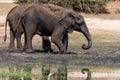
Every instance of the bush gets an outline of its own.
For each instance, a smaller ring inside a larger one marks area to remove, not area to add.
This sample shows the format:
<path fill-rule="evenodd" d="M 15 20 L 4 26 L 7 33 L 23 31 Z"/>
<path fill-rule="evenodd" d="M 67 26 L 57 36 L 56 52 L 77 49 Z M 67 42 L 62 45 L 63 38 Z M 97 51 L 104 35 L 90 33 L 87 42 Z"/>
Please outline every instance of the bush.
<path fill-rule="evenodd" d="M 88 13 L 106 13 L 107 11 L 105 8 L 106 3 L 110 1 L 111 0 L 51 0 L 51 3 L 56 4 L 60 6 L 67 7 L 68 8 L 72 8 L 74 11 L 78 11 Z"/>
<path fill-rule="evenodd" d="M 106 13 L 107 11 L 105 8 L 105 6 L 108 1 L 109 0 L 80 0 L 79 4 L 80 8 L 81 13 L 82 12 L 89 13 Z"/>
<path fill-rule="evenodd" d="M 30 3 L 28 4 L 35 3 L 47 3 L 51 0 L 16 0 L 17 3 Z"/>
<path fill-rule="evenodd" d="M 19 3 L 27 3 L 27 0 L 17 0 L 14 2 Z"/>
<path fill-rule="evenodd" d="M 50 3 L 58 5 L 63 7 L 70 8 L 71 8 L 75 11 L 83 12 L 88 13 L 96 13 L 94 14 L 101 13 L 106 13 L 107 11 L 105 7 L 106 3 L 107 3 L 112 0 L 17 0 L 20 1 L 24 1 L 22 2 L 27 1 L 27 3 Z"/>

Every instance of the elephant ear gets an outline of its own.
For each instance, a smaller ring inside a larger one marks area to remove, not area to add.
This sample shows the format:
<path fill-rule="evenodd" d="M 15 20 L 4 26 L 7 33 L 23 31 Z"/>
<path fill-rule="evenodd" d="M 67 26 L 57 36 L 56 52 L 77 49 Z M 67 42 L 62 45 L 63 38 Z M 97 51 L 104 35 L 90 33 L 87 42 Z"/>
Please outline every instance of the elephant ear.
<path fill-rule="evenodd" d="M 75 26 L 73 26 L 75 22 L 75 17 L 73 13 L 71 12 L 66 12 L 62 14 L 59 19 L 59 24 L 63 26 L 69 33 L 73 32 L 73 27 Z"/>

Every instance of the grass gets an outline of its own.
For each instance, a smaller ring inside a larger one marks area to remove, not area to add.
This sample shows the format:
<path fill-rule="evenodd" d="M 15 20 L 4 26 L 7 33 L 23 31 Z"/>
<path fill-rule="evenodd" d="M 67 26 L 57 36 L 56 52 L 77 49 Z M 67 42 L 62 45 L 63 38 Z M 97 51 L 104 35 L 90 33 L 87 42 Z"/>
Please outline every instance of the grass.
<path fill-rule="evenodd" d="M 31 54 L 19 54 L 23 56 L 18 56 L 14 55 L 14 53 L 8 53 L 9 55 L 13 54 L 11 58 L 10 60 L 15 57 L 14 62 L 12 63 L 12 65 L 13 67 L 22 62 L 26 64 L 22 66 L 24 66 L 28 64 L 32 65 L 35 70 L 36 73 L 38 70 L 38 74 L 34 74 L 34 72 L 33 71 L 30 75 L 37 79 L 38 78 L 40 78 L 40 73 L 39 75 L 41 68 L 41 64 L 51 64 L 52 66 L 52 71 L 55 71 L 58 66 L 63 64 L 67 63 L 69 72 L 74 71 L 79 71 L 83 68 L 88 68 L 93 72 L 105 72 L 113 70 L 118 70 L 120 65 L 120 45 L 119 47 L 120 41 L 120 37 L 119 33 L 115 32 L 100 30 L 90 30 L 91 34 L 93 43 L 93 45 L 91 49 L 86 51 L 81 48 L 82 44 L 87 43 L 87 42 L 84 36 L 81 34 L 77 32 L 75 32 L 71 34 L 69 34 L 69 41 L 68 52 L 72 53 L 70 54 L 57 54 L 43 53 L 39 54 L 35 53 Z M 19 72 L 19 71 L 12 73 L 4 72 L 4 71 L 0 73 L 0 76 L 4 78 L 9 75 L 14 76 L 19 76 L 17 77 L 24 76 L 22 77 L 27 76 L 27 73 L 23 71 L 24 72 Z M 42 50 L 41 43 L 41 41 L 34 41 L 33 44 L 34 48 Z M 2 63 L 1 61 L 3 56 L 1 57 L 0 55 L 0 69 L 6 68 L 8 72 L 8 63 Z M 1 39 L 1 42 L 0 51 L 2 50 L 6 50 L 8 45 L 8 42 L 4 44 L 3 41 L 3 39 Z M 58 51 L 57 47 L 53 44 L 52 45 L 54 51 Z M 9 57 L 11 57 L 7 55 L 8 57 L 3 60 L 9 60 Z M 28 61 L 24 62 L 24 60 L 25 59 Z M 17 63 L 15 64 L 13 64 L 13 63 Z M 8 40 L 9 42 L 9 37 Z M 30 60 L 33 59 L 32 61 Z M 1 36 L 0 38 L 2 38 Z M 37 59 L 36 57 L 37 55 Z M 37 67 L 37 71 L 36 69 Z M 4 80 L 3 78 L 2 80 Z M 24 74 L 21 74 L 22 73 Z"/>
<path fill-rule="evenodd" d="M 10 72 L 5 71 L 1 72 L 0 70 L 0 79 L 5 80 L 9 79 L 7 78 L 12 78 L 12 80 L 17 80 L 21 78 L 23 78 L 29 80 L 31 78 L 35 80 L 43 80 L 45 79 L 42 79 L 41 70 L 41 64 L 36 64 L 35 63 L 33 68 L 32 66 L 32 70 L 30 74 L 29 70 L 28 72 L 22 70 L 26 69 L 22 67 L 19 69 L 14 65 L 10 66 L 14 68 L 15 66 L 15 68 L 11 73 L 11 70 L 8 71 Z M 72 65 L 74 66 L 68 66 L 67 69 L 68 73 L 71 72 L 77 72 L 75 73 L 80 72 L 81 72 L 81 69 L 86 68 L 91 69 L 89 70 L 93 73 L 94 73 L 98 72 L 96 73 L 102 72 L 103 73 L 112 72 L 113 70 L 113 72 L 117 70 L 118 70 L 118 69 L 111 67 L 106 67 L 108 68 L 104 67 L 95 67 L 87 66 L 87 64 L 85 68 L 85 66 L 76 66 Z M 54 64 L 50 66 L 51 70 L 50 72 L 52 73 L 56 72 L 56 70 L 62 65 L 58 65 Z M 33 63 L 29 64 L 25 64 L 27 63 L 23 64 L 20 65 L 24 65 L 29 65 L 27 66 L 33 65 Z M 106 80 L 108 80 L 108 77 L 107 79 L 108 76 L 106 76 Z M 36 70 L 40 72 L 38 72 L 36 74 Z M 11 68 L 7 68 L 5 69 L 9 69 Z M 18 63 L 19 65 L 21 64 L 19 63 Z M 103 80 L 105 80 L 104 78 Z M 26 68 L 27 70 L 27 67 Z"/>
<path fill-rule="evenodd" d="M 17 80 L 22 78 L 27 79 L 27 80 L 31 78 L 31 77 L 37 79 L 35 80 L 40 80 L 42 76 L 39 74 L 31 74 L 27 72 L 21 71 L 16 71 L 14 72 L 8 72 L 10 73 L 4 72 L 0 73 L 0 76 L 2 79 L 3 80 L 3 79 L 6 80 L 7 77 L 8 79 L 8 77 L 12 79 L 13 80 Z"/>
<path fill-rule="evenodd" d="M 89 50 L 84 50 L 81 48 L 82 44 L 87 43 L 87 42 L 84 36 L 81 34 L 77 32 L 75 32 L 71 34 L 69 34 L 69 40 L 68 53 L 71 53 L 69 54 L 56 54 L 44 53 L 38 54 L 40 53 L 32 54 L 19 54 L 23 56 L 15 56 L 13 52 L 12 54 L 13 54 L 12 58 L 15 57 L 14 65 L 12 66 L 16 66 L 16 64 L 18 64 L 23 63 L 18 61 L 23 61 L 25 64 L 31 64 L 33 69 L 38 68 L 40 69 L 35 71 L 38 71 L 38 74 L 34 74 L 34 72 L 31 73 L 33 74 L 29 74 L 36 79 L 40 78 L 40 72 L 41 64 L 50 64 L 51 66 L 51 71 L 53 71 L 54 72 L 59 65 L 61 65 L 66 64 L 68 67 L 68 72 L 76 71 L 80 72 L 82 68 L 87 68 L 91 70 L 93 72 L 102 72 L 113 71 L 119 69 L 120 63 L 120 58 L 119 60 L 120 54 L 120 48 L 119 43 L 120 45 L 120 38 L 119 40 L 120 35 L 116 32 L 106 31 L 102 30 L 104 31 L 90 30 L 91 33 L 93 44 L 92 48 Z M 6 73 L 4 72 L 0 74 L 1 78 L 2 76 L 4 77 L 7 75 L 18 76 L 16 75 L 25 76 L 26 74 L 26 72 L 22 72 L 24 73 L 24 75 L 19 73 Z M 38 49 L 42 50 L 41 44 L 38 45 L 38 42 L 33 44 L 35 49 Z M 58 51 L 57 47 L 53 44 L 52 45 L 52 49 L 53 47 L 54 51 Z M 7 46 L 2 46 L 0 50 L 2 50 Z M 8 66 L 7 64 L 2 67 L 7 66 Z M 27 61 L 28 62 L 24 62 L 26 59 Z M 32 62 L 31 60 L 32 58 Z M 3 64 L 5 64 L 4 62 Z M 10 54 L 11 56 L 11 53 Z"/>
<path fill-rule="evenodd" d="M 62 55 L 60 54 L 47 54 L 49 53 L 41 54 L 36 54 L 38 60 L 37 61 L 38 63 L 39 61 L 39 60 L 43 62 L 56 64 L 57 63 L 62 63 L 62 60 L 64 63 L 64 60 L 68 61 L 68 65 L 73 66 L 71 65 L 81 66 L 100 67 L 119 67 L 120 64 L 118 63 L 120 62 L 119 58 L 120 54 L 119 56 L 120 46 L 119 47 L 120 42 L 120 38 L 119 40 L 120 35 L 117 35 L 119 34 L 115 32 L 103 31 L 90 31 L 92 36 L 93 45 L 91 49 L 89 50 L 83 50 L 81 46 L 82 46 L 82 44 L 86 43 L 87 45 L 87 42 L 84 36 L 81 34 L 77 32 L 75 32 L 71 34 L 69 34 L 69 38 L 68 53 L 73 53 L 71 54 Z M 42 49 L 41 45 L 38 45 L 38 43 L 34 43 L 36 44 L 33 44 L 35 49 L 38 49 L 42 50 Z M 53 47 L 54 51 L 58 51 L 57 47 L 53 44 L 52 45 L 52 49 Z M 36 56 L 33 54 L 27 56 L 29 56 L 29 57 L 34 59 L 33 56 Z M 6 47 L 4 45 L 4 47 L 2 46 L 0 50 L 2 50 Z M 42 60 L 44 56 L 44 59 L 45 57 L 44 61 Z M 36 60 L 36 58 L 35 61 L 33 60 L 34 63 Z M 23 56 L 24 58 L 24 55 Z M 39 58 L 41 59 L 38 59 Z"/>

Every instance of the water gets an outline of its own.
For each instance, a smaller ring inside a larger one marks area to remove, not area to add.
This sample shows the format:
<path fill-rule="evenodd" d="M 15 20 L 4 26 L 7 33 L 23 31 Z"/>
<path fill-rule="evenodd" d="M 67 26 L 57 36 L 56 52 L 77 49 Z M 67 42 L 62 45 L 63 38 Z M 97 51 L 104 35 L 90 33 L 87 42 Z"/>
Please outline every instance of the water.
<path fill-rule="evenodd" d="M 11 63 L 13 64 L 9 63 L 1 63 L 0 66 L 0 80 L 85 80 L 88 75 L 86 73 L 84 74 L 81 73 L 81 70 L 82 68 L 78 66 L 68 66 L 60 64 L 49 64 L 33 63 Z M 91 71 L 92 79 L 93 80 L 119 80 L 120 78 L 120 73 L 119 69 L 115 70 L 103 70 L 103 71 L 99 69 L 100 70 L 95 69 L 97 70 L 91 68 L 87 68 Z M 58 78 L 52 78 L 50 77 L 54 74 L 54 75 L 58 75 Z M 61 73 L 62 75 L 62 76 L 60 75 Z M 59 78 L 61 79 L 58 79 Z"/>

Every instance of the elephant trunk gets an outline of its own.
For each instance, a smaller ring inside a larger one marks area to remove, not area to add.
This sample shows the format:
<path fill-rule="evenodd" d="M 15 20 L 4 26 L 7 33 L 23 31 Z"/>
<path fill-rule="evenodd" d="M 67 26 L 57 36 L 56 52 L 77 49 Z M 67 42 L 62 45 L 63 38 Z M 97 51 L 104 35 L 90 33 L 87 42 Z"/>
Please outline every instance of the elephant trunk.
<path fill-rule="evenodd" d="M 83 32 L 83 33 L 86 38 L 88 42 L 88 45 L 84 44 L 83 43 L 82 48 L 86 50 L 91 48 L 92 46 L 92 42 L 91 37 L 89 31 L 86 33 L 87 32 Z"/>

